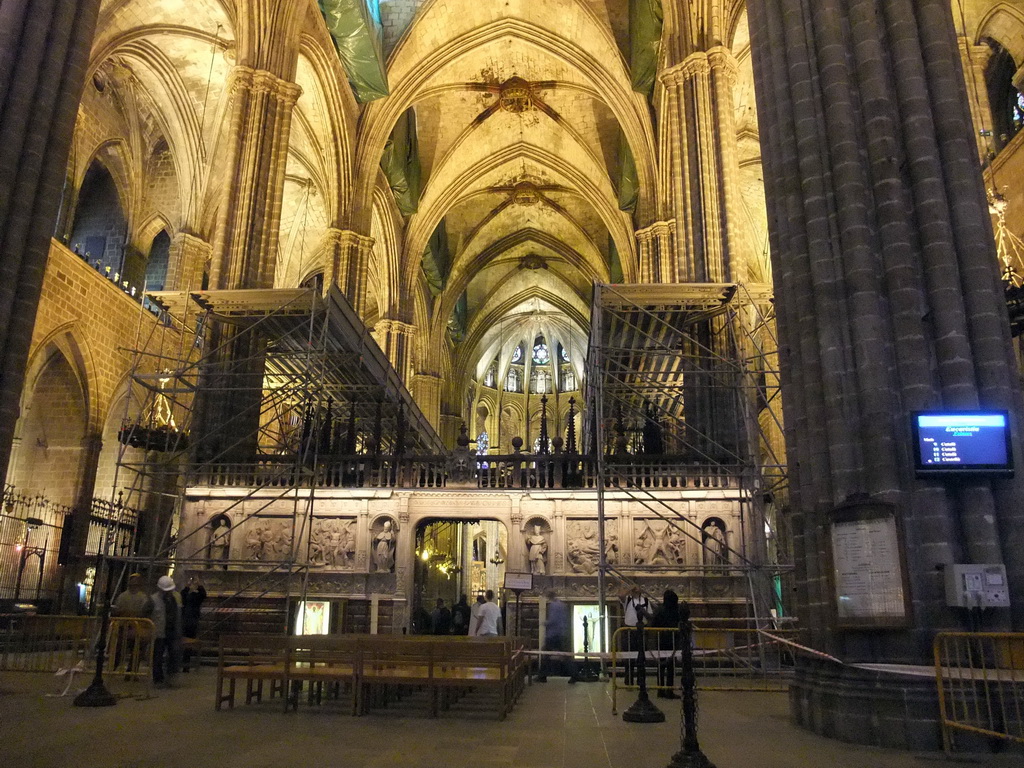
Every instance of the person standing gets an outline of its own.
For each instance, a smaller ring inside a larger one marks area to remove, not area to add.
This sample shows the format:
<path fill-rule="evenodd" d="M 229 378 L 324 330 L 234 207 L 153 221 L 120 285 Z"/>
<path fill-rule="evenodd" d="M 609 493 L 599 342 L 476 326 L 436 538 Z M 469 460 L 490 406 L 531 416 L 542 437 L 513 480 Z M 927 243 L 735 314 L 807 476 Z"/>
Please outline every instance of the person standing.
<path fill-rule="evenodd" d="M 128 576 L 128 588 L 114 600 L 112 613 L 114 617 L 123 618 L 151 619 L 154 609 L 153 600 L 144 592 L 144 580 L 141 574 L 135 573 Z M 114 649 L 114 669 L 120 668 L 123 661 L 126 666 L 126 672 L 137 672 L 137 668 L 144 654 L 138 653 L 139 645 L 145 643 L 145 630 L 137 633 L 137 625 L 122 626 L 122 635 L 111 640 L 111 645 Z"/>
<path fill-rule="evenodd" d="M 674 657 L 678 647 L 678 628 L 681 619 L 678 595 L 671 589 L 666 589 L 663 595 L 663 602 L 655 611 L 650 624 L 651 628 L 666 630 L 654 633 L 657 637 L 657 646 L 659 650 L 658 671 L 658 686 L 667 686 L 667 690 L 660 687 L 656 695 L 661 698 L 679 698 L 674 691 Z"/>
<path fill-rule="evenodd" d="M 501 616 L 499 607 L 493 602 L 494 594 L 492 590 L 487 590 L 486 595 L 486 601 L 480 606 L 476 621 L 474 635 L 483 637 L 492 636 L 497 636 L 499 633 L 499 624 Z"/>
<path fill-rule="evenodd" d="M 462 635 L 468 635 L 471 625 L 472 611 L 468 604 L 466 595 L 462 595 L 458 603 L 453 606 L 452 613 L 453 634 Z"/>
<path fill-rule="evenodd" d="M 439 597 L 436 601 L 436 606 L 431 615 L 432 625 L 432 630 L 434 635 L 447 635 L 451 633 L 452 615 L 451 611 L 447 608 L 443 599 Z"/>
<path fill-rule="evenodd" d="M 486 600 L 483 594 L 478 594 L 475 602 L 471 609 L 470 614 L 469 636 L 476 636 L 479 623 L 479 619 L 480 611 Z"/>
<path fill-rule="evenodd" d="M 153 677 L 154 683 L 160 686 L 170 687 L 171 679 L 177 673 L 182 625 L 181 599 L 174 581 L 170 576 L 164 575 L 159 578 L 157 584 L 158 589 L 151 596 L 154 606 L 153 617 L 155 640 L 154 639 Z"/>
<path fill-rule="evenodd" d="M 200 578 L 193 575 L 181 592 L 182 612 L 182 637 L 193 641 L 197 638 L 201 613 L 201 606 L 207 595 L 205 588 Z M 182 668 L 185 672 L 189 671 L 192 652 L 192 643 L 182 642 Z"/>
<path fill-rule="evenodd" d="M 545 595 L 547 599 L 544 640 L 542 650 L 563 653 L 571 651 L 571 623 L 569 606 L 558 598 L 554 590 L 548 590 Z M 548 655 L 541 656 L 540 672 L 536 678 L 537 682 L 545 683 L 549 674 L 554 674 L 553 670 L 560 669 L 567 674 L 570 683 L 576 683 L 575 666 L 573 657 L 560 656 L 557 661 Z"/>
<path fill-rule="evenodd" d="M 626 685 L 633 685 L 636 671 L 639 651 L 639 635 L 636 628 L 642 620 L 645 624 L 650 616 L 650 604 L 648 600 L 642 593 L 639 585 L 634 584 L 619 594 L 623 602 L 623 625 L 630 628 L 625 634 L 625 649 L 626 666 L 625 681 Z M 631 653 L 634 649 L 637 653 L 630 658 Z"/>

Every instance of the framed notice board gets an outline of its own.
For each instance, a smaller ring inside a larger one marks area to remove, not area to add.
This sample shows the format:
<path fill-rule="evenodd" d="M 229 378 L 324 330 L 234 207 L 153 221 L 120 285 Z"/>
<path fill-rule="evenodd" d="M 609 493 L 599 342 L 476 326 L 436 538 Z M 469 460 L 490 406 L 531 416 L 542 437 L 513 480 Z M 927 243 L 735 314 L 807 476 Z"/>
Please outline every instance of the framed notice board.
<path fill-rule="evenodd" d="M 868 500 L 843 504 L 833 510 L 829 533 L 831 561 L 830 573 L 836 618 L 839 626 L 849 628 L 890 628 L 907 626 L 909 619 L 909 595 L 902 533 L 894 504 Z"/>

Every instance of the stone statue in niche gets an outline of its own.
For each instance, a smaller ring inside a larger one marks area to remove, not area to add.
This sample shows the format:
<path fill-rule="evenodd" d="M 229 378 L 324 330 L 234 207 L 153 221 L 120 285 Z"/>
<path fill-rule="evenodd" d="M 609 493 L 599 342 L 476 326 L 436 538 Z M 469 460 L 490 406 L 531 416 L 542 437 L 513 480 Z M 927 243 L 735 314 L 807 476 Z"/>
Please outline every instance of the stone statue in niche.
<path fill-rule="evenodd" d="M 208 555 L 211 567 L 219 567 L 227 568 L 226 562 L 230 556 L 231 523 L 227 515 L 217 515 L 210 523 L 208 546 Z"/>
<path fill-rule="evenodd" d="M 355 551 L 355 537 L 352 529 L 355 521 L 335 519 L 325 520 L 321 519 L 314 523 L 310 539 L 310 564 L 337 568 L 348 569 L 352 567 Z"/>
<path fill-rule="evenodd" d="M 376 573 L 389 573 L 393 571 L 395 562 L 396 534 L 393 523 L 390 519 L 386 519 L 373 538 L 373 553 Z"/>
<path fill-rule="evenodd" d="M 649 519 L 642 521 L 643 528 L 637 540 L 638 544 L 635 560 L 636 564 L 649 565 L 674 565 L 674 557 L 669 544 L 668 535 L 670 528 L 669 523 L 653 523 Z"/>
<path fill-rule="evenodd" d="M 531 573 L 541 575 L 546 575 L 547 567 L 548 541 L 540 524 L 534 524 L 532 534 L 526 538 L 530 571 Z"/>
<path fill-rule="evenodd" d="M 606 530 L 605 541 L 605 554 L 606 562 L 614 564 L 618 562 L 618 557 L 619 549 L 617 532 Z"/>
<path fill-rule="evenodd" d="M 573 572 L 590 575 L 596 572 L 600 561 L 600 550 L 597 523 L 593 521 L 572 521 L 567 526 L 567 558 Z"/>
<path fill-rule="evenodd" d="M 710 518 L 702 525 L 702 539 L 705 565 L 728 565 L 729 562 L 724 523 L 716 518 Z"/>
<path fill-rule="evenodd" d="M 246 536 L 246 544 L 249 554 L 249 559 L 260 561 L 286 560 L 291 551 L 291 532 L 289 523 L 282 521 L 272 521 L 256 519 L 251 525 Z"/>

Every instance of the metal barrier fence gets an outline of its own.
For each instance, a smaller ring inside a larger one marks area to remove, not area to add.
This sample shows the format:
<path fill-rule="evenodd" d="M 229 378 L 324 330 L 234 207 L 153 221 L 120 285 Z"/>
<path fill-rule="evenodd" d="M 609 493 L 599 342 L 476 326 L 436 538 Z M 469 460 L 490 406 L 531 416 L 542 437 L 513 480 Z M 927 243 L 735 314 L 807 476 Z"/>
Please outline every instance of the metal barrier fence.
<path fill-rule="evenodd" d="M 794 665 L 794 656 L 786 641 L 796 641 L 798 629 L 772 629 L 769 637 L 754 627 L 693 627 L 693 658 L 698 690 L 764 691 L 787 692 Z M 676 669 L 680 662 L 680 634 L 677 628 L 645 628 L 645 662 L 648 690 L 670 693 L 675 687 Z M 617 689 L 638 690 L 639 686 L 635 679 L 635 669 L 637 662 L 637 631 L 631 627 L 621 627 L 613 634 L 611 657 L 612 713 L 616 712 Z"/>
<path fill-rule="evenodd" d="M 1024 633 L 971 633 L 945 632 L 937 634 L 933 645 L 934 659 L 944 745 L 947 752 L 952 751 L 954 731 L 958 731 L 1017 742 L 1024 742 Z"/>
<path fill-rule="evenodd" d="M 62 670 L 86 671 L 86 664 L 93 659 L 101 622 L 98 617 L 80 616 L 7 614 L 0 616 L 0 670 L 58 673 Z M 110 661 L 105 670 L 108 675 L 127 682 L 141 682 L 149 689 L 154 647 L 154 626 L 150 619 L 117 617 L 111 619 L 107 645 L 107 657 Z"/>

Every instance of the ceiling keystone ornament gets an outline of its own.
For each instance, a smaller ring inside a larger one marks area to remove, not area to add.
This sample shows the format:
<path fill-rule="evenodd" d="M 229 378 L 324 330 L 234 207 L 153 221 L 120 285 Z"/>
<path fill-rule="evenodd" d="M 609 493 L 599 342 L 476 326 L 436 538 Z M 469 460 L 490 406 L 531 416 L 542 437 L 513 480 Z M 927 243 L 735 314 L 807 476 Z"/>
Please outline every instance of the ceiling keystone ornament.
<path fill-rule="evenodd" d="M 522 181 L 515 184 L 513 188 L 513 201 L 516 205 L 525 206 L 532 206 L 538 203 L 541 198 L 540 190 L 533 184 L 527 181 Z"/>
<path fill-rule="evenodd" d="M 518 77 L 513 76 L 500 85 L 499 98 L 499 105 L 502 110 L 512 113 L 518 114 L 534 108 L 533 92 L 530 83 Z"/>
<path fill-rule="evenodd" d="M 529 254 L 520 260 L 519 268 L 529 270 L 548 269 L 548 262 L 542 257 L 535 254 Z"/>
<path fill-rule="evenodd" d="M 478 126 L 499 110 L 515 114 L 521 114 L 534 109 L 541 111 L 557 122 L 561 122 L 562 119 L 558 112 L 548 105 L 540 94 L 540 90 L 557 88 L 558 83 L 554 81 L 528 81 L 517 76 L 513 76 L 498 84 L 479 82 L 462 83 L 462 87 L 470 91 L 487 93 L 498 97 L 496 101 L 477 116 L 473 122 Z"/>

